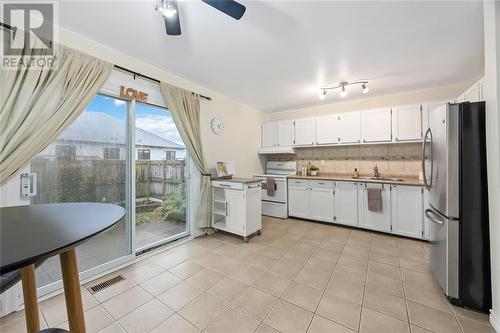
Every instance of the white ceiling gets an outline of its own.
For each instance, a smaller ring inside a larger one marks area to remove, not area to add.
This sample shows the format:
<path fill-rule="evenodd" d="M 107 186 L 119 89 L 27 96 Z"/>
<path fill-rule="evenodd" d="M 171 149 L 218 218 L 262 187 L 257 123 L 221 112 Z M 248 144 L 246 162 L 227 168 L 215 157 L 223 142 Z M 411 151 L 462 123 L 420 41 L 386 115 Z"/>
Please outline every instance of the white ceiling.
<path fill-rule="evenodd" d="M 372 96 L 451 85 L 476 79 L 484 70 L 482 1 L 387 1 L 240 1 L 248 8 L 241 21 L 236 21 L 200 1 L 179 1 L 179 9 L 183 33 L 180 37 L 166 35 L 162 18 L 154 9 L 154 1 L 61 1 L 59 21 L 61 25 L 73 31 L 235 99 L 265 111 L 276 111 L 339 101 L 340 97 L 332 92 L 324 102 L 318 99 L 318 87 L 323 84 L 334 84 L 344 80 L 369 79 L 371 91 L 367 96 Z M 352 87 L 348 99 L 363 97 L 358 87 Z"/>

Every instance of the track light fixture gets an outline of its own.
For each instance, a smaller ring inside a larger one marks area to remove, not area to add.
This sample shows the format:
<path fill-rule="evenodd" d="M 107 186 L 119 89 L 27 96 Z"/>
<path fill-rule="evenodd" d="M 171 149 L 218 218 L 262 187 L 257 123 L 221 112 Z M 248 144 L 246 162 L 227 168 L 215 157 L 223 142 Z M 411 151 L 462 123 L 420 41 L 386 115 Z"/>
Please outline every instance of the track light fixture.
<path fill-rule="evenodd" d="M 341 88 L 340 89 L 340 96 L 345 98 L 348 94 L 346 87 L 352 85 L 356 85 L 360 84 L 362 88 L 362 92 L 365 94 L 369 92 L 369 89 L 367 85 L 369 81 L 365 80 L 356 80 L 358 81 L 353 81 L 349 82 L 345 81 L 341 82 L 337 85 L 320 87 L 320 93 L 319 98 L 322 100 L 326 98 L 326 95 L 329 90 L 333 90 Z"/>

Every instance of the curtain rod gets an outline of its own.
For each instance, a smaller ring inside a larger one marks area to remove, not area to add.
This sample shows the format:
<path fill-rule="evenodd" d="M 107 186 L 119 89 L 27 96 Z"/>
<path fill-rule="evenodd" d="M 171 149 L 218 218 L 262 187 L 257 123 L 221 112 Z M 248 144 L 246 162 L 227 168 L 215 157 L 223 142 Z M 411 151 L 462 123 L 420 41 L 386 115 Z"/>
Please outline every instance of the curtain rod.
<path fill-rule="evenodd" d="M 150 80 L 157 83 L 161 83 L 160 82 L 159 80 L 143 74 L 136 72 L 118 65 L 114 65 L 114 67 L 120 70 L 125 71 L 136 76 L 142 77 L 146 79 Z M 211 101 L 212 99 L 211 97 L 205 96 L 200 94 L 199 96 L 204 99 L 208 101 Z M 195 94 L 194 91 L 193 94 Z"/>
<path fill-rule="evenodd" d="M 153 78 L 131 70 L 124 67 L 118 65 L 114 65 L 114 67 L 123 71 L 125 71 L 136 76 L 142 77 L 148 79 L 157 83 L 161 82 L 157 79 Z M 0 26 L 13 31 L 15 35 L 16 31 L 17 33 L 17 28 L 7 24 L 0 21 Z M 200 97 L 205 100 L 210 101 L 213 99 L 210 97 L 199 94 Z M 194 91 L 193 94 L 195 94 Z"/>

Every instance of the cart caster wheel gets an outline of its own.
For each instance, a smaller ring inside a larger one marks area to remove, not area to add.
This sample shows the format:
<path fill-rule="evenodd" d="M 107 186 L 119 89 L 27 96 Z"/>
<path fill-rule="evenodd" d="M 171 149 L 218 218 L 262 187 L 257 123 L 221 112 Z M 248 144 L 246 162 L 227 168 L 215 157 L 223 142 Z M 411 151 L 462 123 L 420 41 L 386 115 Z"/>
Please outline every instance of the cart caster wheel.
<path fill-rule="evenodd" d="M 245 237 L 243 238 L 245 243 L 248 243 L 249 240 L 248 237 Z"/>
<path fill-rule="evenodd" d="M 259 237 L 261 234 L 261 230 L 259 230 L 256 232 Z"/>

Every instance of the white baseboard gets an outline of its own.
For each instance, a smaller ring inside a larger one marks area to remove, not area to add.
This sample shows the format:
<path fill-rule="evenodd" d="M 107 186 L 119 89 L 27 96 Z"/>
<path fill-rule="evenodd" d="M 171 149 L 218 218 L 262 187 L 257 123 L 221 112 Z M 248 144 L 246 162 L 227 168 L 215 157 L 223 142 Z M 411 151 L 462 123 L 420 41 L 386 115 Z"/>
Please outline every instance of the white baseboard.
<path fill-rule="evenodd" d="M 490 313 L 490 322 L 493 327 L 497 333 L 500 333 L 500 322 L 499 318 L 496 317 L 494 313 Z"/>

